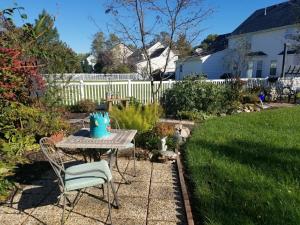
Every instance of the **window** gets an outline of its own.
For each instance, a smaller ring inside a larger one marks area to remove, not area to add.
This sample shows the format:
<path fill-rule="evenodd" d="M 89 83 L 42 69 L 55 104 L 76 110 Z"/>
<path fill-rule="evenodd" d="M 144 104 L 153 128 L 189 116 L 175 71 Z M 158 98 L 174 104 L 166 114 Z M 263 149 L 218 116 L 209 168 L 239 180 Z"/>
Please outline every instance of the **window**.
<path fill-rule="evenodd" d="M 256 78 L 261 78 L 262 76 L 262 72 L 263 62 L 264 61 L 260 60 L 258 62 L 257 60 L 256 71 Z"/>
<path fill-rule="evenodd" d="M 248 63 L 247 74 L 247 78 L 252 78 L 253 74 L 253 64 L 254 66 L 253 61 L 249 61 Z"/>
<path fill-rule="evenodd" d="M 276 60 L 272 60 L 270 66 L 270 76 L 276 76 L 277 66 L 277 61 Z"/>
<path fill-rule="evenodd" d="M 183 72 L 183 65 L 180 65 L 180 72 Z"/>

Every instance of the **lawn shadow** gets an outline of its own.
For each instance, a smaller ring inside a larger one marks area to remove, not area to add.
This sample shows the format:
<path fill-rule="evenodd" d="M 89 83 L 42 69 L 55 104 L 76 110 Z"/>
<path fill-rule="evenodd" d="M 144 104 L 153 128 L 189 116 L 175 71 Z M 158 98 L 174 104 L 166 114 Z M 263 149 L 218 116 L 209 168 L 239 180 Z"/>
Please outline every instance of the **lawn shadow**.
<path fill-rule="evenodd" d="M 285 179 L 285 174 L 289 173 L 289 176 L 293 176 L 293 179 L 300 180 L 300 173 L 297 172 L 300 170 L 300 148 L 278 148 L 278 147 L 266 144 L 262 144 L 254 141 L 251 142 L 243 140 L 235 140 L 222 144 L 216 144 L 205 140 L 197 141 L 197 145 L 210 150 L 212 153 L 227 157 L 229 159 L 251 167 L 257 170 L 261 173 L 271 177 L 278 181 Z"/>

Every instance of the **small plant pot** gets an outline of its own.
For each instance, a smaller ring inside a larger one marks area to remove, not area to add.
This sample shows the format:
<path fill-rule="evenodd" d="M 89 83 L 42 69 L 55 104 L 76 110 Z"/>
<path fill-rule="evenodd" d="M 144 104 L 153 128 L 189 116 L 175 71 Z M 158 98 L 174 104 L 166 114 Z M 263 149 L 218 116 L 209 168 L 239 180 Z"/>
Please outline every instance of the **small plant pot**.
<path fill-rule="evenodd" d="M 50 137 L 52 141 L 56 143 L 62 140 L 64 136 L 64 133 L 62 132 L 57 132 L 53 134 L 50 136 Z"/>

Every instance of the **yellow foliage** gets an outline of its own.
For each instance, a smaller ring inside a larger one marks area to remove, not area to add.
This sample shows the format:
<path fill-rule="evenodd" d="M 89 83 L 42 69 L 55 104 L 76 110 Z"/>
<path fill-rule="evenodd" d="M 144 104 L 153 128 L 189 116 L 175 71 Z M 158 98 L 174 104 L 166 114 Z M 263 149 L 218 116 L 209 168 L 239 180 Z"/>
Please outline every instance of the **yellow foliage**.
<path fill-rule="evenodd" d="M 135 129 L 141 132 L 147 131 L 152 129 L 155 125 L 159 119 L 159 118 L 162 114 L 162 108 L 157 104 L 148 104 L 150 105 L 140 106 L 142 105 L 134 106 L 130 106 L 126 108 L 119 108 L 115 106 L 113 108 L 110 114 L 113 119 L 117 120 L 118 124 L 119 124 L 120 128 L 127 129 Z"/>

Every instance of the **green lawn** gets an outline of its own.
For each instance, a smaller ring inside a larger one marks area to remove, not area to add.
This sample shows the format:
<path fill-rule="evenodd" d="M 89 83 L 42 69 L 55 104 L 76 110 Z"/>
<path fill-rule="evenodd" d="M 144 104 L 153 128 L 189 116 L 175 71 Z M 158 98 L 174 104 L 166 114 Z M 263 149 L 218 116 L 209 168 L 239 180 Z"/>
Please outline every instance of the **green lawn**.
<path fill-rule="evenodd" d="M 192 202 L 197 224 L 213 225 L 248 225 L 252 224 L 271 225 L 295 225 L 300 224 L 300 107 L 285 109 L 271 110 L 258 113 L 242 114 L 209 120 L 199 126 L 194 132 L 186 147 L 185 161 L 193 189 L 193 198 Z"/>

